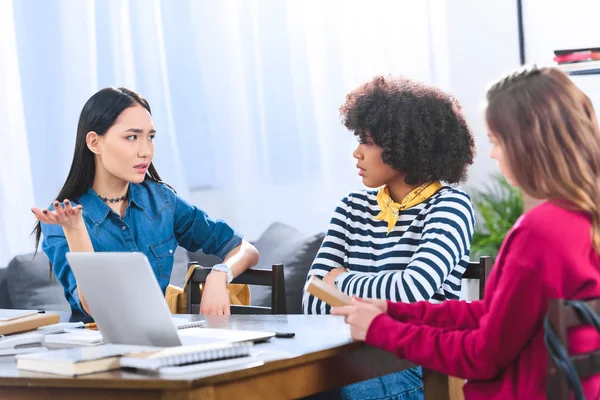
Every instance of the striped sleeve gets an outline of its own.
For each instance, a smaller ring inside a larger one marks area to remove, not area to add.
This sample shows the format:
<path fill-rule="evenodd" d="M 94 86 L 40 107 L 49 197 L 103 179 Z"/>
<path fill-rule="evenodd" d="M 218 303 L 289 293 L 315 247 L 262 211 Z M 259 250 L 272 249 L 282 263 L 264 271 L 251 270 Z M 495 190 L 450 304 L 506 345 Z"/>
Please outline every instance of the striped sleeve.
<path fill-rule="evenodd" d="M 345 267 L 346 251 L 345 249 L 347 233 L 346 228 L 346 220 L 349 207 L 349 201 L 346 196 L 341 201 L 336 208 L 330 222 L 327 233 L 316 257 L 308 273 L 307 280 L 312 276 L 324 277 L 331 270 L 338 267 Z M 306 314 L 329 314 L 330 306 L 311 295 L 305 289 L 302 301 L 303 312 Z"/>
<path fill-rule="evenodd" d="M 470 246 L 475 222 L 473 209 L 469 196 L 461 192 L 455 192 L 449 195 L 439 197 L 428 212 L 425 218 L 420 242 L 405 269 L 393 271 L 369 272 L 348 271 L 338 275 L 336 282 L 338 288 L 347 294 L 362 297 L 374 297 L 410 303 L 425 300 L 444 300 L 443 294 L 456 293 L 460 291 L 460 282 L 469 258 Z"/>

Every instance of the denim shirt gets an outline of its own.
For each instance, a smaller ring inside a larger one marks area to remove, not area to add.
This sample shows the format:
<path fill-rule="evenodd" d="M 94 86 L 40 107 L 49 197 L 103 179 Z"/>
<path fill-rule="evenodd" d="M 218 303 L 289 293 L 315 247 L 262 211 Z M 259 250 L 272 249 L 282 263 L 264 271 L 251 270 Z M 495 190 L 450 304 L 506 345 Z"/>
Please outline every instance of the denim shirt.
<path fill-rule="evenodd" d="M 201 249 L 205 253 L 214 255 L 222 259 L 242 242 L 242 237 L 223 221 L 210 219 L 206 213 L 185 201 L 166 185 L 146 179 L 142 184 L 129 183 L 128 204 L 123 219 L 105 204 L 91 188 L 79 198 L 71 200 L 73 206 L 82 205 L 83 218 L 95 252 L 142 252 L 147 256 L 161 288 L 164 293 L 169 283 L 174 261 L 174 254 L 178 244 L 192 253 Z M 53 272 L 64 288 L 65 297 L 74 311 L 84 312 L 77 291 L 77 284 L 73 273 L 66 259 L 66 254 L 69 249 L 62 227 L 58 225 L 41 223 L 43 238 L 42 249 L 51 262 Z"/>

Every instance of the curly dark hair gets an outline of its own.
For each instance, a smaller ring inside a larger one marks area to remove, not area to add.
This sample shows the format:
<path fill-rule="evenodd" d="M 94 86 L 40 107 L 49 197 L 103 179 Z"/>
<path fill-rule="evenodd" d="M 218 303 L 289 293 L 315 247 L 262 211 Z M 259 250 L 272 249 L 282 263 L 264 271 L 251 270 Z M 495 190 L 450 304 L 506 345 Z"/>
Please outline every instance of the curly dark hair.
<path fill-rule="evenodd" d="M 405 182 L 412 185 L 438 180 L 453 184 L 465 180 L 468 166 L 473 163 L 475 150 L 473 136 L 463 117 L 461 104 L 454 98 L 440 89 L 405 78 L 377 76 L 370 81 L 360 86 L 348 94 L 345 102 L 340 108 L 343 124 L 363 142 L 370 136 L 373 142 L 382 148 L 382 158 L 385 163 L 406 174 Z"/>

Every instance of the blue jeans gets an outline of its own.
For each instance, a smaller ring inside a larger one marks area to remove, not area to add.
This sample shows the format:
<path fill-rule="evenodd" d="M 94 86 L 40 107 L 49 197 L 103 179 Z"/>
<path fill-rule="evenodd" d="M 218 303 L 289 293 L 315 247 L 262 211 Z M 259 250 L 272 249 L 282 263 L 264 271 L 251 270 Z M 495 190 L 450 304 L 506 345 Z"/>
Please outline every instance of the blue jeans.
<path fill-rule="evenodd" d="M 422 367 L 417 367 L 412 369 L 402 371 L 381 377 L 349 385 L 341 388 L 341 399 L 347 400 L 424 400 L 422 373 Z"/>

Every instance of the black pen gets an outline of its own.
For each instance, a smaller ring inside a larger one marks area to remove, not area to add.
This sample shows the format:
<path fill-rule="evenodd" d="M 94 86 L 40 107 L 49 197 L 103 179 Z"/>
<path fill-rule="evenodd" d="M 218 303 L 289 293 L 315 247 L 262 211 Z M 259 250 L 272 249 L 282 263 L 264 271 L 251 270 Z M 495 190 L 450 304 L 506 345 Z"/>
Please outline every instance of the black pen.
<path fill-rule="evenodd" d="M 276 332 L 275 335 L 276 338 L 293 338 L 295 335 L 295 333 L 291 332 L 286 333 L 284 332 Z"/>

